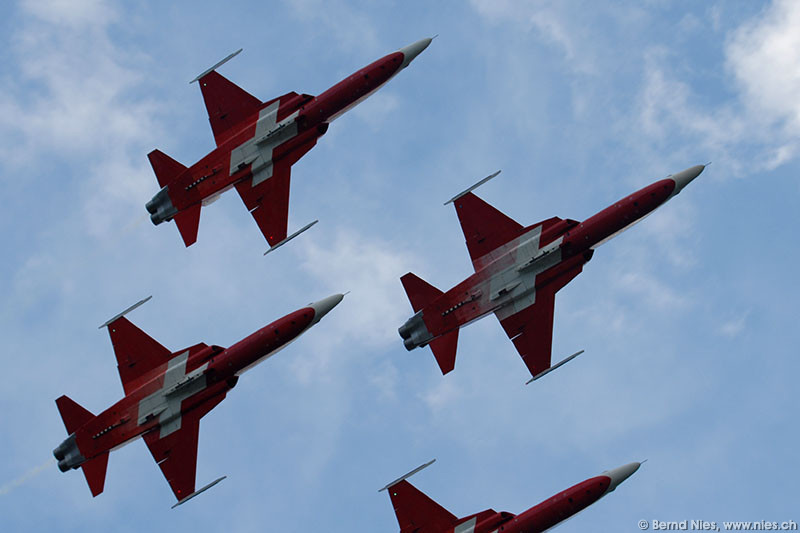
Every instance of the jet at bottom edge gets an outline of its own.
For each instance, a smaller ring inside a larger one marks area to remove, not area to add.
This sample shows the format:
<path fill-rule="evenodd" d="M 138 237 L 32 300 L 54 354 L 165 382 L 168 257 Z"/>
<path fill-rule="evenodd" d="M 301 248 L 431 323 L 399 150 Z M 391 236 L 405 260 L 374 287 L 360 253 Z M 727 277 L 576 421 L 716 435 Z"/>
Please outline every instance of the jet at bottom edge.
<path fill-rule="evenodd" d="M 584 480 L 517 515 L 509 512 L 500 512 L 490 509 L 464 517 L 458 518 L 408 482 L 407 478 L 434 463 L 434 459 L 392 482 L 379 491 L 387 490 L 395 511 L 401 533 L 492 533 L 499 531 L 506 533 L 539 533 L 547 530 L 575 515 L 616 489 L 619 485 L 639 469 L 641 462 L 633 462 L 604 472 L 597 476 Z"/>

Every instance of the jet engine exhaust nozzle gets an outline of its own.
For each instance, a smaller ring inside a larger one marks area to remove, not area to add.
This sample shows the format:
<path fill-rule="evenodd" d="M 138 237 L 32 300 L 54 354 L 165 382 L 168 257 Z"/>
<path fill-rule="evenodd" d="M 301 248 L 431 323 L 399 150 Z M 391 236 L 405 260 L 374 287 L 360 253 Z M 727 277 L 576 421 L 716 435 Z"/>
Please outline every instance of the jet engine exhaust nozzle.
<path fill-rule="evenodd" d="M 404 323 L 398 330 L 399 335 L 404 339 L 404 345 L 406 349 L 410 351 L 417 347 L 424 346 L 432 340 L 433 336 L 428 329 L 422 318 L 422 312 L 418 312 Z"/>
<path fill-rule="evenodd" d="M 66 472 L 71 469 L 77 469 L 86 460 L 80 452 L 77 446 L 76 441 L 75 434 L 73 433 L 58 446 L 53 452 L 54 457 L 58 460 L 58 467 L 61 472 Z"/>
<path fill-rule="evenodd" d="M 157 225 L 167 220 L 170 220 L 178 211 L 173 205 L 168 193 L 168 186 L 164 186 L 149 202 L 146 203 L 146 209 L 150 214 L 150 218 L 154 225 Z"/>

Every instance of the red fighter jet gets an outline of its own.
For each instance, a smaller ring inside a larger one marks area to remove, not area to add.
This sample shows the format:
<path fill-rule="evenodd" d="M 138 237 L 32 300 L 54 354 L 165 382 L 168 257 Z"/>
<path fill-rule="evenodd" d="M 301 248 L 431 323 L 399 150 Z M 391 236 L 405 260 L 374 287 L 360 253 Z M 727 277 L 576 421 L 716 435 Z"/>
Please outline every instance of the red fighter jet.
<path fill-rule="evenodd" d="M 459 328 L 490 313 L 495 313 L 507 335 L 513 343 L 533 377 L 528 383 L 555 369 L 582 353 L 577 352 L 551 367 L 551 351 L 555 294 L 582 271 L 583 265 L 591 259 L 595 248 L 630 227 L 676 195 L 704 170 L 705 165 L 697 165 L 654 183 L 617 202 L 582 222 L 555 217 L 524 227 L 470 192 L 499 173 L 487 177 L 447 202 L 454 203 L 475 273 L 445 293 L 411 273 L 404 275 L 401 280 L 415 313 L 398 331 L 408 351 L 429 344 L 444 375 L 454 369 Z"/>
<path fill-rule="evenodd" d="M 419 467 L 380 490 L 388 490 L 397 518 L 402 533 L 493 533 L 501 531 L 505 533 L 534 533 L 543 532 L 583 510 L 614 490 L 621 483 L 637 471 L 641 463 L 635 462 L 610 470 L 575 485 L 518 515 L 507 512 L 496 512 L 492 508 L 463 518 L 458 518 L 431 499 L 408 482 L 406 478 L 432 464 L 434 460 Z"/>
<path fill-rule="evenodd" d="M 201 343 L 175 352 L 171 352 L 127 320 L 124 315 L 148 300 L 142 300 L 100 327 L 107 326 L 117 360 L 125 397 L 98 415 L 94 415 L 65 395 L 57 399 L 56 403 L 69 436 L 53 452 L 61 472 L 81 467 L 92 492 L 95 497 L 103 491 L 109 452 L 139 437 L 143 438 L 178 500 L 177 506 L 221 481 L 223 477 L 195 491 L 195 480 L 199 423 L 200 419 L 222 401 L 244 371 L 273 355 L 313 326 L 343 299 L 343 295 L 337 294 L 297 310 L 264 327 L 228 348 Z"/>
<path fill-rule="evenodd" d="M 222 193 L 234 186 L 273 250 L 311 227 L 314 221 L 287 238 L 287 228 L 291 166 L 310 150 L 327 130 L 330 122 L 365 99 L 403 69 L 430 44 L 431 39 L 426 37 L 376 61 L 348 77 L 316 97 L 292 92 L 265 102 L 259 100 L 216 72 L 217 68 L 240 52 L 235 52 L 193 80 L 199 82 L 217 147 L 201 160 L 188 168 L 158 150 L 147 155 L 162 189 L 145 205 L 154 225 L 174 219 L 187 248 L 196 241 L 201 207 L 214 201 Z"/>

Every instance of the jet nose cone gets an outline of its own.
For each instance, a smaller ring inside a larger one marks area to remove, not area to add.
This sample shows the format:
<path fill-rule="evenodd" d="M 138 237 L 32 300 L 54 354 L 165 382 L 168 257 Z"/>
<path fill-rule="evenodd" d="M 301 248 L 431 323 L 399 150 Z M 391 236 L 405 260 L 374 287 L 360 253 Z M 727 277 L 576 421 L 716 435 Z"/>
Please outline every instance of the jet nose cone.
<path fill-rule="evenodd" d="M 706 165 L 696 165 L 671 176 L 671 178 L 675 183 L 675 189 L 673 193 L 673 196 L 677 194 L 687 185 L 698 176 L 705 169 Z"/>
<path fill-rule="evenodd" d="M 403 54 L 404 58 L 400 68 L 403 69 L 415 58 L 430 45 L 432 38 L 425 38 L 400 49 L 399 51 Z"/>
<path fill-rule="evenodd" d="M 614 491 L 618 485 L 624 481 L 639 469 L 641 462 L 633 462 L 614 469 L 603 472 L 603 475 L 609 477 L 611 480 L 610 484 L 606 492 L 608 493 Z"/>
<path fill-rule="evenodd" d="M 345 294 L 336 294 L 310 304 L 315 313 L 314 319 L 312 325 L 318 322 L 337 305 L 343 300 Z"/>

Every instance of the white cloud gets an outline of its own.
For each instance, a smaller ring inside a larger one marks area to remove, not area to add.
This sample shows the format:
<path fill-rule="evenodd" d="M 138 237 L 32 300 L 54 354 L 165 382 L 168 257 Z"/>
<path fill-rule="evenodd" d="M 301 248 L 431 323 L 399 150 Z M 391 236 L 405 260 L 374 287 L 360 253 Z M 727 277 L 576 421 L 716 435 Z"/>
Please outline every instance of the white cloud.
<path fill-rule="evenodd" d="M 17 33 L 13 49 L 21 70 L 3 80 L 4 90 L 15 97 L 3 101 L 0 128 L 20 139 L 24 146 L 21 154 L 19 144 L 5 145 L 9 155 L 19 162 L 29 162 L 31 157 L 52 156 L 56 154 L 76 155 L 76 151 L 92 156 L 88 161 L 94 162 L 121 145 L 140 140 L 150 129 L 155 104 L 130 97 L 129 93 L 145 80 L 140 69 L 130 67 L 131 57 L 120 52 L 109 38 L 109 23 L 103 15 L 86 25 L 72 26 L 46 18 L 39 18 L 39 11 L 34 11 L 27 21 L 28 31 Z"/>
<path fill-rule="evenodd" d="M 646 151 L 663 152 L 666 147 L 662 144 L 652 145 L 654 141 L 661 143 L 674 139 L 676 133 L 687 141 L 681 151 L 698 151 L 697 146 L 712 159 L 721 160 L 721 165 L 732 166 L 737 162 L 735 147 L 752 133 L 752 124 L 734 107 L 724 105 L 708 108 L 696 103 L 696 95 L 691 85 L 678 79 L 669 67 L 670 55 L 664 48 L 657 47 L 649 50 L 645 55 L 645 64 L 642 88 L 639 94 L 636 114 L 638 121 L 633 131 L 636 135 L 635 142 L 647 145 Z M 671 158 L 676 156 L 673 147 Z M 741 167 L 733 166 L 738 173 Z"/>
<path fill-rule="evenodd" d="M 403 305 L 405 298 L 399 279 L 405 265 L 414 262 L 408 251 L 394 248 L 389 244 L 350 229 L 340 229 L 333 239 L 326 239 L 322 245 L 310 240 L 305 241 L 301 254 L 303 268 L 335 292 L 352 291 L 342 304 L 348 306 L 348 319 L 339 321 L 339 339 L 331 343 L 357 340 L 363 346 L 384 346 L 398 339 L 396 329 L 408 316 L 408 308 Z"/>
<path fill-rule="evenodd" d="M 743 332 L 747 325 L 748 313 L 745 313 L 741 315 L 727 320 L 721 324 L 718 331 L 723 336 L 731 338 L 736 338 Z"/>
<path fill-rule="evenodd" d="M 374 94 L 351 111 L 356 116 L 367 124 L 372 131 L 376 132 L 381 130 L 386 126 L 387 122 L 391 115 L 398 107 L 399 101 L 398 97 L 384 89 L 383 91 Z"/>
<path fill-rule="evenodd" d="M 379 41 L 375 28 L 374 22 L 361 10 L 355 8 L 347 2 L 318 0 L 291 0 L 289 4 L 294 14 L 305 22 L 312 22 L 317 25 L 327 34 L 326 42 L 335 44 L 341 48 L 348 51 L 365 49 L 372 50 L 376 48 Z"/>
<path fill-rule="evenodd" d="M 451 409 L 459 404 L 463 391 L 457 386 L 454 379 L 442 379 L 428 390 L 420 395 L 422 399 L 435 416 L 441 415 L 443 411 Z"/>
<path fill-rule="evenodd" d="M 727 65 L 734 73 L 743 93 L 744 103 L 755 112 L 779 123 L 784 122 L 791 135 L 800 136 L 800 44 L 800 3 L 792 0 L 776 0 L 763 14 L 744 24 L 734 32 L 726 46 Z"/>
<path fill-rule="evenodd" d="M 660 41 L 642 31 L 652 26 L 654 14 L 629 4 L 624 8 L 603 6 L 583 11 L 570 2 L 523 2 L 472 0 L 473 9 L 493 23 L 508 26 L 517 46 L 519 36 L 529 34 L 559 50 L 572 77 L 571 106 L 576 119 L 588 118 L 593 107 L 606 104 L 611 113 L 618 105 L 620 110 L 616 117 L 618 130 L 629 137 L 636 151 L 649 159 L 665 159 L 664 164 L 702 152 L 721 164 L 721 175 L 744 175 L 755 170 L 771 170 L 794 159 L 800 150 L 800 101 L 795 96 L 800 89 L 800 4 L 787 0 L 781 0 L 731 32 L 720 52 L 724 55 L 723 65 L 730 75 L 725 78 L 702 79 L 699 72 L 688 70 L 685 56 L 708 25 L 720 30 L 720 7 L 715 5 L 703 13 L 687 13 L 678 21 L 669 41 Z M 502 58 L 514 87 L 523 82 L 530 64 L 514 58 Z M 701 84 L 721 82 L 730 86 L 731 97 L 710 102 L 705 98 L 711 89 Z M 517 111 L 524 108 L 537 98 L 530 91 L 535 84 L 526 83 L 526 97 L 518 98 Z M 596 28 L 610 26 L 616 29 L 617 39 L 612 43 Z M 594 109 L 594 116 L 603 116 L 603 110 Z M 626 100 L 629 90 L 633 100 L 633 106 Z M 676 138 L 681 140 L 676 150 Z"/>
<path fill-rule="evenodd" d="M 569 65 L 577 71 L 584 73 L 591 73 L 596 72 L 596 65 L 591 50 L 583 46 L 585 41 L 582 30 L 567 15 L 564 4 L 560 2 L 513 2 L 509 0 L 494 1 L 490 0 L 472 0 L 473 7 L 483 16 L 495 22 L 510 22 L 521 25 L 525 31 L 533 31 L 546 41 L 554 45 L 562 51 Z"/>
<path fill-rule="evenodd" d="M 755 117 L 753 127 L 769 128 L 775 139 L 761 159 L 761 165 L 768 170 L 776 168 L 795 158 L 800 150 L 800 101 L 797 97 L 800 91 L 800 3 L 783 0 L 774 3 L 759 17 L 743 25 L 733 33 L 726 46 L 727 66 L 733 73 L 741 91 L 742 102 L 751 117 Z"/>
<path fill-rule="evenodd" d="M 116 13 L 106 0 L 25 0 L 20 3 L 23 10 L 33 15 L 39 19 L 55 26 L 78 28 L 84 29 L 104 25 L 111 21 L 116 19 Z"/>
<path fill-rule="evenodd" d="M 646 141 L 672 139 L 676 131 L 685 137 L 687 151 L 701 147 L 713 159 L 721 161 L 724 173 L 740 175 L 758 170 L 771 170 L 794 159 L 800 147 L 800 101 L 796 96 L 800 89 L 800 3 L 779 0 L 764 11 L 731 32 L 723 49 L 725 66 L 733 77 L 735 98 L 710 104 L 701 102 L 701 95 L 706 89 L 682 80 L 673 63 L 676 53 L 659 45 L 646 48 L 644 78 L 638 105 L 639 130 L 646 135 Z"/>
<path fill-rule="evenodd" d="M 62 187 L 59 176 L 66 173 L 65 167 L 74 167 L 82 177 L 76 190 L 70 192 L 85 200 L 81 214 L 87 230 L 95 237 L 113 238 L 119 228 L 129 222 L 131 210 L 140 210 L 155 182 L 144 174 L 150 172 L 144 155 L 158 130 L 158 103 L 135 93 L 148 82 L 141 64 L 148 59 L 135 52 L 123 52 L 111 38 L 117 16 L 113 8 L 103 2 L 30 2 L 22 5 L 22 27 L 14 35 L 13 54 L 19 67 L 0 80 L 0 86 L 9 97 L 0 101 L 0 134 L 11 141 L 0 147 L 3 163 L 15 172 L 5 172 L 7 179 L 24 179 L 39 187 Z M 19 172 L 30 167 L 32 161 L 44 161 L 53 173 Z"/>
<path fill-rule="evenodd" d="M 644 300 L 648 308 L 653 308 L 667 310 L 673 310 L 687 305 L 687 299 L 676 291 L 653 276 L 640 271 L 632 271 L 630 272 L 621 272 L 614 280 L 613 284 L 620 290 L 635 296 L 637 301 Z"/>

